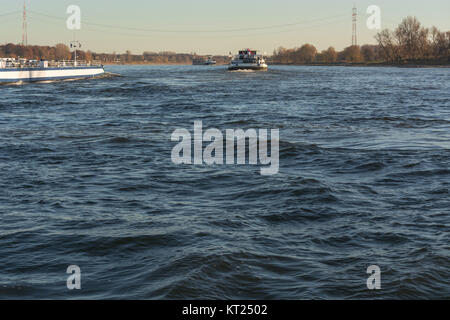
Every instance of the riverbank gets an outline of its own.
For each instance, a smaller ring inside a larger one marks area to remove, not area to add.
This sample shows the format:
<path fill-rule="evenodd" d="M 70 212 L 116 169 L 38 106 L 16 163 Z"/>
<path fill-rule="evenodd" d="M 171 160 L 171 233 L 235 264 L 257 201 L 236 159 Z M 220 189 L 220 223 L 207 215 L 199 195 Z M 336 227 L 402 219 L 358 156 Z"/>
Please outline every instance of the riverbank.
<path fill-rule="evenodd" d="M 446 64 L 444 63 L 428 63 L 424 62 L 416 63 L 392 63 L 380 62 L 358 63 L 339 62 L 333 63 L 286 63 L 272 62 L 271 63 L 269 59 L 269 65 L 276 66 L 276 65 L 285 66 L 315 66 L 334 67 L 332 66 L 341 67 L 388 67 L 411 68 L 450 68 L 450 62 Z M 149 65 L 160 66 L 164 65 L 183 66 L 187 66 L 192 65 L 192 62 L 126 62 L 104 62 L 105 66 L 135 65 Z M 225 66 L 229 63 L 224 62 L 222 63 L 217 63 L 216 66 Z"/>
<path fill-rule="evenodd" d="M 414 63 L 389 63 L 385 62 L 359 63 L 349 63 L 345 62 L 329 63 L 312 63 L 304 64 L 286 63 L 268 62 L 272 65 L 281 65 L 304 66 L 325 66 L 330 67 L 334 66 L 357 67 L 387 67 L 410 68 L 450 68 L 450 63 L 428 63 L 424 62 Z"/>

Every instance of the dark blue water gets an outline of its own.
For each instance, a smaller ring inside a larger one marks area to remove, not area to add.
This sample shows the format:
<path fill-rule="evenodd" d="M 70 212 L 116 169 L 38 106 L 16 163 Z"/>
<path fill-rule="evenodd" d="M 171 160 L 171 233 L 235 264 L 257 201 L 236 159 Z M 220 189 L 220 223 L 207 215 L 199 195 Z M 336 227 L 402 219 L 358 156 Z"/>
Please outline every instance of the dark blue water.
<path fill-rule="evenodd" d="M 0 298 L 53 298 L 222 299 L 395 298 L 450 298 L 450 69 L 349 68 L 339 67 L 273 67 L 266 73 L 229 73 L 222 67 L 162 66 L 106 67 L 122 76 L 94 80 L 0 87 Z M 274 176 L 260 176 L 260 167 L 247 165 L 200 166 L 176 165 L 171 162 L 171 134 L 177 127 L 192 130 L 195 120 L 202 120 L 204 128 L 280 129 L 280 173 Z M 70 291 L 66 286 L 68 265 L 79 265 L 82 273 L 82 290 Z M 366 268 L 377 264 L 381 270 L 382 290 L 368 291 Z"/>

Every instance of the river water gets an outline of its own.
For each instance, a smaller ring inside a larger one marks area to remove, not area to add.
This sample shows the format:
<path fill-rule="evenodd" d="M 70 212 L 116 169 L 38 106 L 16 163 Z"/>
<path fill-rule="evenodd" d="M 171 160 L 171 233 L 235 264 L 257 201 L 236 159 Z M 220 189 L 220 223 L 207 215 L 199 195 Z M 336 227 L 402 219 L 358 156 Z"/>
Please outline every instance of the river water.
<path fill-rule="evenodd" d="M 22 298 L 121 299 L 375 299 L 450 298 L 450 69 L 423 69 L 272 66 L 268 72 L 227 72 L 225 67 L 179 66 L 112 66 L 105 69 L 123 76 L 89 80 L 0 87 L 0 299 Z M 174 143 L 170 136 L 177 127 L 193 131 L 195 121 L 202 121 L 204 129 L 280 129 L 279 174 L 264 177 L 256 165 L 175 165 L 170 158 Z M 78 265 L 81 270 L 81 290 L 67 290 L 68 265 Z M 381 290 L 367 290 L 367 267 L 377 265 L 381 271 Z"/>

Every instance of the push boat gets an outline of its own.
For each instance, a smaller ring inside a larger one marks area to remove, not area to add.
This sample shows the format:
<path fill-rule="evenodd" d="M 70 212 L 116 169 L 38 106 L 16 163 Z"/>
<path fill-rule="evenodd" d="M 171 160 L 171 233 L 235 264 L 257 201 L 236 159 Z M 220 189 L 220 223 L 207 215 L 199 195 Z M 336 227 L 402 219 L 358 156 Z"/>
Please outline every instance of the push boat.
<path fill-rule="evenodd" d="M 244 50 L 240 50 L 238 55 L 236 55 L 229 65 L 228 70 L 232 71 L 241 70 L 245 70 L 264 71 L 268 69 L 268 65 L 267 65 L 265 60 L 262 56 L 257 54 L 257 51 L 248 49 Z"/>
<path fill-rule="evenodd" d="M 104 68 L 102 64 L 96 62 L 74 61 L 65 60 L 61 61 L 34 60 L 6 58 L 0 58 L 0 83 L 17 82 L 33 82 L 57 80 L 79 79 L 95 77 L 104 74 Z"/>

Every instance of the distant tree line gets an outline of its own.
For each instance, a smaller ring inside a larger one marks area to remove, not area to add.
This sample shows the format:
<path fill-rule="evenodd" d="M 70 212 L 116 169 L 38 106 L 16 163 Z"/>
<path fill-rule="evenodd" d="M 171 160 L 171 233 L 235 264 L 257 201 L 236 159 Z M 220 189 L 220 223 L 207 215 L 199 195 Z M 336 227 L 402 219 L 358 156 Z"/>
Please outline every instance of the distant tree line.
<path fill-rule="evenodd" d="M 40 60 L 40 59 L 53 60 L 70 60 L 74 58 L 74 54 L 70 51 L 69 47 L 63 44 L 58 44 L 55 46 L 24 46 L 10 43 L 5 45 L 0 45 L 0 57 L 17 58 L 23 57 L 24 58 Z M 91 52 L 86 52 L 80 51 L 77 55 L 80 60 L 92 60 Z"/>
<path fill-rule="evenodd" d="M 132 54 L 129 50 L 122 54 L 110 53 L 96 53 L 89 51 L 78 50 L 77 53 L 77 59 L 87 61 L 98 60 L 105 64 L 191 64 L 193 59 L 204 58 L 208 58 L 205 56 L 200 56 L 193 54 L 187 54 L 171 52 L 145 52 L 142 54 Z M 39 60 L 74 60 L 74 53 L 66 44 L 58 44 L 54 46 L 24 46 L 9 43 L 11 44 L 0 45 L 0 57 L 17 58 L 21 57 Z M 219 63 L 227 63 L 229 59 L 227 56 L 215 56 L 214 59 Z"/>
<path fill-rule="evenodd" d="M 423 27 L 416 17 L 406 17 L 394 31 L 384 30 L 376 35 L 377 45 L 349 46 L 342 51 L 338 52 L 332 47 L 320 52 L 311 44 L 305 44 L 299 48 L 287 49 L 281 47 L 273 52 L 273 56 L 269 59 L 271 63 L 288 64 L 322 64 L 345 63 L 416 63 L 421 62 L 425 63 L 429 62 L 446 64 L 450 63 L 450 31 L 446 32 L 441 32 L 435 26 L 430 29 Z"/>

